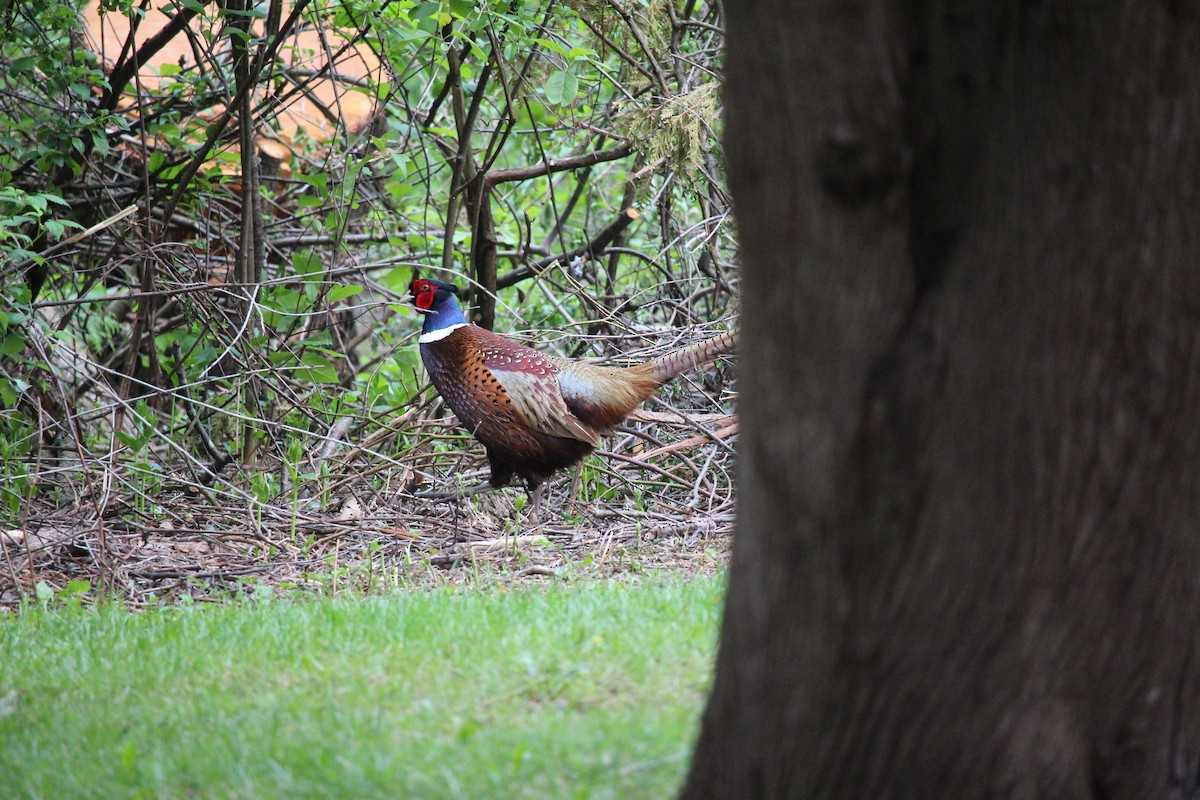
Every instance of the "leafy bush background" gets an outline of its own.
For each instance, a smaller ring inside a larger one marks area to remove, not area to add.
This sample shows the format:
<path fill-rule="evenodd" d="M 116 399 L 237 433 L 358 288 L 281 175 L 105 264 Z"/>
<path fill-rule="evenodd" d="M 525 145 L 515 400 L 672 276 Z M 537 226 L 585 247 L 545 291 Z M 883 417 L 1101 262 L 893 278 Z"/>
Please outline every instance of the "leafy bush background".
<path fill-rule="evenodd" d="M 8 528 L 66 511 L 92 522 L 97 563 L 105 562 L 105 532 L 180 521 L 180 503 L 242 508 L 252 516 L 324 510 L 349 482 L 366 480 L 378 496 L 459 475 L 472 443 L 435 422 L 446 415 L 424 382 L 413 340 L 418 321 L 397 302 L 415 274 L 436 274 L 470 287 L 478 320 L 564 355 L 625 360 L 655 354 L 730 324 L 736 302 L 736 259 L 719 142 L 720 7 L 698 2 L 329 2 L 166 2 L 155 5 L 181 24 L 168 40 L 187 41 L 191 58 L 149 69 L 152 45 L 90 41 L 76 3 L 56 1 L 7 4 L 0 56 L 0 510 Z M 317 109 L 330 132 L 327 139 L 293 131 L 280 114 L 327 82 L 369 99 L 377 113 L 350 126 L 336 101 Z M 671 406 L 694 414 L 729 412 L 729 371 L 719 369 L 671 390 Z M 631 496 L 640 484 L 588 472 L 584 497 Z M 601 253 L 587 247 L 630 207 L 637 216 Z M 138 20 L 141 4 L 105 1 L 106 13 Z M 690 488 L 702 469 L 695 463 L 673 476 L 678 488 Z M 301 31 L 319 32 L 319 52 L 296 46 Z M 367 58 L 366 79 L 348 78 L 349 66 Z"/>

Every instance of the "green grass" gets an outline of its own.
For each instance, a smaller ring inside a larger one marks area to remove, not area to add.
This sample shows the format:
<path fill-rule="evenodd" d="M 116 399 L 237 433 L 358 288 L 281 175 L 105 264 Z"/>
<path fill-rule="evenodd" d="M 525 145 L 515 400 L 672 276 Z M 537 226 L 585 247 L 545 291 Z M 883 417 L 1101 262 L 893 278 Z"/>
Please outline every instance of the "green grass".
<path fill-rule="evenodd" d="M 290 600 L 215 607 L 168 608 L 134 614 L 121 609 L 33 611 L 0 623 L 0 797 L 77 798 L 661 798 L 671 796 L 682 777 L 708 681 L 722 588 L 719 580 L 699 579 L 512 591 L 471 589 L 335 600 Z"/>

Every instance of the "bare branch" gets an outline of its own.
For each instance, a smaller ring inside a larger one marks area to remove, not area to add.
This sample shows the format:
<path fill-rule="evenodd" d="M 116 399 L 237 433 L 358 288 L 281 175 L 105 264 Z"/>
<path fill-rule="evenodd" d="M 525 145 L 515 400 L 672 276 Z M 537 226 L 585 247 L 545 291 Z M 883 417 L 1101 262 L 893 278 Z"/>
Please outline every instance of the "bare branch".
<path fill-rule="evenodd" d="M 508 182 L 525 180 L 554 173 L 591 166 L 600 163 L 617 160 L 629 156 L 633 151 L 632 145 L 624 144 L 614 148 L 558 159 L 551 159 L 539 164 L 528 167 L 491 171 L 484 179 L 492 185 Z"/>

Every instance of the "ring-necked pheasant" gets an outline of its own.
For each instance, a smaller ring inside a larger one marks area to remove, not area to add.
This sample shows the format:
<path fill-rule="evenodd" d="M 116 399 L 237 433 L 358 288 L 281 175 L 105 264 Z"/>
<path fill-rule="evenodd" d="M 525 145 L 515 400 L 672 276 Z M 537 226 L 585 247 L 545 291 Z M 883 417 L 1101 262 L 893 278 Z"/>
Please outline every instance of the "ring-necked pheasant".
<path fill-rule="evenodd" d="M 664 383 L 686 370 L 698 368 L 736 349 L 736 333 L 731 331 L 647 362 L 622 369 L 548 356 L 467 321 L 457 299 L 458 287 L 441 281 L 418 279 L 410 287 L 413 304 L 425 316 L 419 340 L 422 359 L 433 384 L 464 426 L 485 446 L 491 470 L 490 485 L 497 488 L 507 485 L 515 473 L 535 496 L 537 488 L 557 470 L 575 464 L 600 444 L 601 437 L 613 429 Z"/>

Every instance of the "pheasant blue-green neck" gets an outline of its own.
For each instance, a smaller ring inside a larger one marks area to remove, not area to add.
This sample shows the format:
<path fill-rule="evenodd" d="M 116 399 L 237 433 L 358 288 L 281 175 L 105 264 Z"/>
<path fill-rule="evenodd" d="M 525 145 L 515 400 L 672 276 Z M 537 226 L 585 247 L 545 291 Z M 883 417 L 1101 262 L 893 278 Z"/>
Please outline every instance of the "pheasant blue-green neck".
<path fill-rule="evenodd" d="M 457 300 L 453 295 L 447 294 L 444 298 L 438 297 L 429 311 L 425 313 L 422 330 L 423 334 L 437 332 L 452 326 L 466 325 L 467 321 Z"/>

